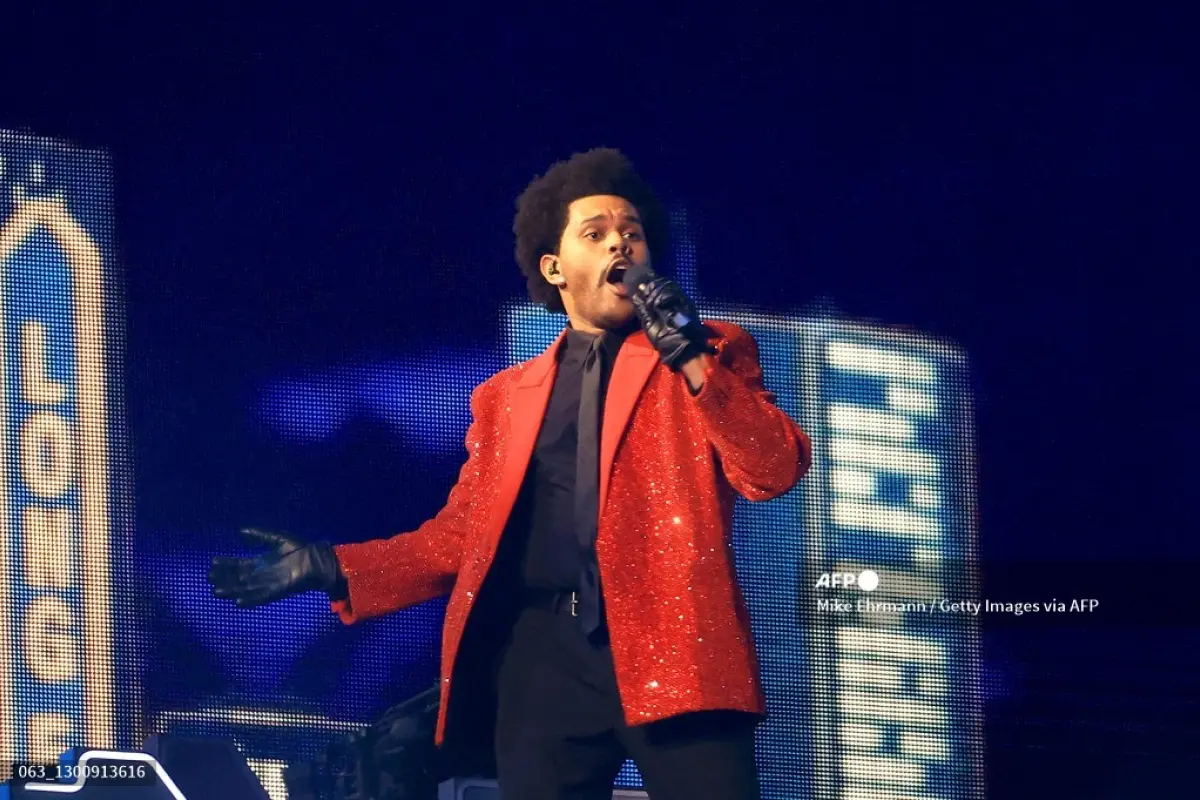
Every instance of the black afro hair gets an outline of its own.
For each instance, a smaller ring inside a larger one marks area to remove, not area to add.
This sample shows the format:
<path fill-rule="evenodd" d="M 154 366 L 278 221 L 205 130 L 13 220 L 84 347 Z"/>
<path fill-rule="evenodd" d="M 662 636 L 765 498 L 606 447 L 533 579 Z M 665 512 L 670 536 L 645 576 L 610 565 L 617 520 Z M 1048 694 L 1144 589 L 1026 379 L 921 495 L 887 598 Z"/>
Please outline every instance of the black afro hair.
<path fill-rule="evenodd" d="M 535 178 L 518 197 L 513 229 L 515 236 L 515 257 L 526 279 L 531 299 L 551 311 L 563 313 L 564 309 L 558 289 L 547 282 L 539 269 L 542 255 L 556 254 L 566 225 L 568 205 L 578 199 L 594 195 L 611 195 L 624 198 L 637 209 L 641 217 L 649 250 L 656 264 L 666 259 L 668 246 L 668 222 L 664 209 L 649 185 L 636 173 L 630 160 L 618 150 L 610 148 L 595 148 L 552 165 L 544 175 Z"/>

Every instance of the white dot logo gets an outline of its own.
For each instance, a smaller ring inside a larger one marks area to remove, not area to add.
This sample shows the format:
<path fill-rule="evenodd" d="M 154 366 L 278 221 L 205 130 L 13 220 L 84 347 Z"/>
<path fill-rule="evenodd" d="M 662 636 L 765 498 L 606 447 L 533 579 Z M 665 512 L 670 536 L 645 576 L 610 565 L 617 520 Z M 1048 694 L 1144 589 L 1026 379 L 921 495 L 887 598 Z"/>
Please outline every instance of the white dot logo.
<path fill-rule="evenodd" d="M 875 571 L 869 570 L 863 570 L 858 577 L 857 582 L 861 590 L 869 592 L 875 590 L 879 585 L 879 576 Z"/>

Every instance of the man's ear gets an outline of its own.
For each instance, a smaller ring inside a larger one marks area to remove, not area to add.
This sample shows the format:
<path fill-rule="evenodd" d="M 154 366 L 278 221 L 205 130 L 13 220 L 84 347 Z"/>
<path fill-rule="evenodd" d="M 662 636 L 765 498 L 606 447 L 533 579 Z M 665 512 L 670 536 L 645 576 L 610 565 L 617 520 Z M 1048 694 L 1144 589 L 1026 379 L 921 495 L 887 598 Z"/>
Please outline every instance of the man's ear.
<path fill-rule="evenodd" d="M 546 280 L 551 284 L 559 287 L 563 286 L 565 282 L 558 265 L 558 260 L 557 256 L 550 254 L 546 254 L 541 257 L 539 265 L 541 273 Z"/>

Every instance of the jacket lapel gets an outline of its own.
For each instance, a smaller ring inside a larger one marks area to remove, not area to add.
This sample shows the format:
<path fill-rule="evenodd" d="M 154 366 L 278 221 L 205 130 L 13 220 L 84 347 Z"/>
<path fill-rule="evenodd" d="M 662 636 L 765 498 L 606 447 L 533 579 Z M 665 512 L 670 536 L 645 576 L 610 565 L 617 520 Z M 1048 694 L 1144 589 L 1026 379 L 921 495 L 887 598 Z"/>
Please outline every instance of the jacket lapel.
<path fill-rule="evenodd" d="M 601 431 L 599 508 L 602 516 L 608 494 L 608 487 L 617 448 L 625 432 L 640 394 L 654 369 L 660 362 L 658 354 L 641 329 L 630 334 L 619 351 L 610 379 L 605 400 L 603 421 Z"/>
<path fill-rule="evenodd" d="M 509 401 L 510 433 L 504 445 L 507 451 L 499 482 L 497 501 L 494 506 L 491 530 L 494 536 L 499 536 L 511 513 L 525 476 L 547 407 L 557 370 L 556 354 L 565 334 L 565 329 L 550 347 L 532 361 L 514 387 Z"/>
<path fill-rule="evenodd" d="M 506 445 L 507 453 L 501 475 L 491 528 L 493 535 L 499 535 L 507 521 L 522 485 L 544 417 L 557 370 L 556 353 L 565 335 L 565 329 L 550 347 L 531 362 L 515 386 L 510 399 L 510 432 Z M 608 385 L 601 432 L 599 509 L 604 510 L 616 450 L 624 434 L 642 390 L 661 359 L 642 330 L 630 334 L 619 351 Z"/>

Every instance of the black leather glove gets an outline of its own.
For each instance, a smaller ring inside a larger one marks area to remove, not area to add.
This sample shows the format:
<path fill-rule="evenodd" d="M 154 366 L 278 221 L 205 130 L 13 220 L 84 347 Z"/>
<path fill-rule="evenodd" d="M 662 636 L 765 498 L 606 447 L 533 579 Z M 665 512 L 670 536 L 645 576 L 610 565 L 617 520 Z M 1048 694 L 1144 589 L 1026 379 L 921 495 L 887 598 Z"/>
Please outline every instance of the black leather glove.
<path fill-rule="evenodd" d="M 702 353 L 716 353 L 707 343 L 707 339 L 717 334 L 700 322 L 695 307 L 679 285 L 666 277 L 655 277 L 650 281 L 641 284 L 630 294 L 633 305 L 649 340 L 658 351 L 664 363 L 673 371 L 678 371 L 681 364 Z"/>
<path fill-rule="evenodd" d="M 312 590 L 324 591 L 333 599 L 343 599 L 346 595 L 345 580 L 331 546 L 324 542 L 309 544 L 282 534 L 249 528 L 241 531 L 242 535 L 251 542 L 272 547 L 272 551 L 258 557 L 244 558 L 218 556 L 213 559 L 208 578 L 215 596 L 234 600 L 239 607 L 247 608 L 259 606 Z"/>

